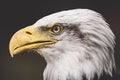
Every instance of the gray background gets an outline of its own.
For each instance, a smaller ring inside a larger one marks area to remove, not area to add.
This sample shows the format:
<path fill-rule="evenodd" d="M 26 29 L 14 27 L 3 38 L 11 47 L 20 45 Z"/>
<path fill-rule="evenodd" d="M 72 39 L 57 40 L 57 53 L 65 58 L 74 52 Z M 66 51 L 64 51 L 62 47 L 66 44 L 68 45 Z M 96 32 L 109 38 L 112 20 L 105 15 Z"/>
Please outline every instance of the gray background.
<path fill-rule="evenodd" d="M 70 9 L 79 8 L 86 8 L 94 10 L 100 13 L 104 16 L 106 20 L 110 25 L 110 27 L 116 36 L 115 58 L 116 62 L 117 68 L 116 72 L 117 76 L 120 76 L 120 39 L 120 2 L 116 0 L 46 0 L 32 1 L 30 0 L 26 1 L 22 0 L 17 1 L 11 0 L 6 1 L 4 0 L 3 1 L 1 0 L 0 3 L 0 80 L 42 80 L 42 74 L 46 64 L 43 58 L 39 55 L 35 53 L 29 52 L 31 53 L 24 52 L 23 54 L 19 54 L 12 58 L 11 57 L 8 49 L 9 41 L 12 35 L 18 30 L 24 27 L 31 25 L 39 19 L 47 15 L 58 11 Z"/>

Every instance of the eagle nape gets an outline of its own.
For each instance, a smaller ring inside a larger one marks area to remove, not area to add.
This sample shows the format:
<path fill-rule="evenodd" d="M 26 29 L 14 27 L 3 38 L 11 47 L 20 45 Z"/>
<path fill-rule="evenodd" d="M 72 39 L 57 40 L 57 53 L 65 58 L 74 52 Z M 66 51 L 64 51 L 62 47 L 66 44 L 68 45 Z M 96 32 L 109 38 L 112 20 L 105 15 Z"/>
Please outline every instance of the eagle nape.
<path fill-rule="evenodd" d="M 38 52 L 41 56 L 43 56 L 47 63 L 46 67 L 43 74 L 44 80 L 83 80 L 84 77 L 88 80 L 93 80 L 96 74 L 97 75 L 99 79 L 100 78 L 104 72 L 112 77 L 112 73 L 115 68 L 114 52 L 115 40 L 115 36 L 108 24 L 103 18 L 102 15 L 92 10 L 86 9 L 72 9 L 74 10 L 69 10 L 57 12 L 47 16 L 40 19 L 34 24 L 18 31 L 14 34 L 10 41 L 9 50 L 10 48 L 10 53 L 12 57 L 16 54 L 18 54 L 26 50 L 34 50 Z"/>

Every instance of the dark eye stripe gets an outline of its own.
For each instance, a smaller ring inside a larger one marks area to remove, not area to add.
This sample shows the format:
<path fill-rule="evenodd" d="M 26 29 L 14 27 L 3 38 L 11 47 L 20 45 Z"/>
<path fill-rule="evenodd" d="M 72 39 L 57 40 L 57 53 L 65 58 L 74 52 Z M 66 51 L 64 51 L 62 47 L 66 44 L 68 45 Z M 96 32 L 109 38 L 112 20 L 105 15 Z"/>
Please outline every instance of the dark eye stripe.
<path fill-rule="evenodd" d="M 41 27 L 39 28 L 43 31 L 48 31 L 50 29 L 47 27 Z"/>
<path fill-rule="evenodd" d="M 80 26 L 80 24 L 78 25 L 71 24 L 61 23 L 57 23 L 55 24 L 54 24 L 50 26 L 45 26 L 47 27 L 44 26 L 40 27 L 41 30 L 45 32 L 45 31 L 48 32 L 50 32 L 53 36 L 53 34 L 56 35 L 63 33 L 64 31 L 68 33 L 68 34 L 75 33 L 72 35 L 82 38 L 84 38 L 84 36 L 81 32 L 78 26 Z"/>
<path fill-rule="evenodd" d="M 84 33 L 83 35 L 78 26 L 80 26 L 80 24 L 76 25 L 72 24 L 64 24 L 64 28 L 65 32 L 67 32 L 69 34 L 74 33 L 72 35 L 83 39 L 84 37 Z"/>

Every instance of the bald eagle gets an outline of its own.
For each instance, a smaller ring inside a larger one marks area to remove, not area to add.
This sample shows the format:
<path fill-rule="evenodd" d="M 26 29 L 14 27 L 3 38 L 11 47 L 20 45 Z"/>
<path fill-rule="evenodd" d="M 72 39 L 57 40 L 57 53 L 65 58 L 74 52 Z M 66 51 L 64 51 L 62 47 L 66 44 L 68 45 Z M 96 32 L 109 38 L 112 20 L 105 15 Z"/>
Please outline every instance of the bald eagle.
<path fill-rule="evenodd" d="M 115 36 L 109 26 L 109 25 L 104 19 L 101 14 L 98 13 L 92 10 L 86 9 L 74 9 L 72 10 L 67 10 L 58 12 L 47 16 L 40 19 L 34 24 L 30 26 L 24 28 L 16 32 L 12 37 L 10 41 L 9 50 L 10 48 L 10 53 L 12 57 L 16 54 L 20 53 L 27 50 L 33 50 L 37 52 L 42 56 L 43 56 L 47 63 L 46 67 L 43 74 L 44 80 L 83 80 L 83 75 L 88 80 L 93 80 L 93 79 L 97 74 L 98 78 L 105 72 L 105 74 L 112 76 L 112 72 L 115 68 L 115 64 L 114 55 Z"/>

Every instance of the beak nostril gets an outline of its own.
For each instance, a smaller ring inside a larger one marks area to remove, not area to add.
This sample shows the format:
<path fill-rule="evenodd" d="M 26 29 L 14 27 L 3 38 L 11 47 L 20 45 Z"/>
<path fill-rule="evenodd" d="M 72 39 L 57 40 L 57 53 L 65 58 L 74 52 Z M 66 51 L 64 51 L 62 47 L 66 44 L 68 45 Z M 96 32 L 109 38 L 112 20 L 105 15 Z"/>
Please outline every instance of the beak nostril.
<path fill-rule="evenodd" d="M 28 31 L 26 31 L 26 34 L 32 35 L 32 33 Z"/>

